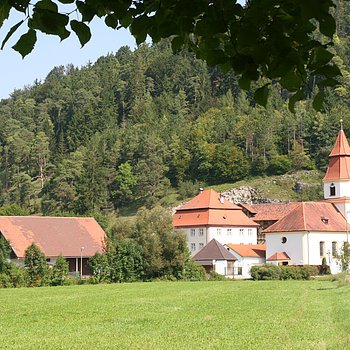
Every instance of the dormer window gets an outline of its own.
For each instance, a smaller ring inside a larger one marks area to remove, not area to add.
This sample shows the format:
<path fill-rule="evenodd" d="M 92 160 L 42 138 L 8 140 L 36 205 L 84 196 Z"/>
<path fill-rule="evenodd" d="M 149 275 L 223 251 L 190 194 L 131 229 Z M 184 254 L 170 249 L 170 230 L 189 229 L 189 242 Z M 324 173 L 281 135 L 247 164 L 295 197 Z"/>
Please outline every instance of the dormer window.
<path fill-rule="evenodd" d="M 334 184 L 333 182 L 330 186 L 330 196 L 335 196 L 336 194 L 336 189 Z"/>

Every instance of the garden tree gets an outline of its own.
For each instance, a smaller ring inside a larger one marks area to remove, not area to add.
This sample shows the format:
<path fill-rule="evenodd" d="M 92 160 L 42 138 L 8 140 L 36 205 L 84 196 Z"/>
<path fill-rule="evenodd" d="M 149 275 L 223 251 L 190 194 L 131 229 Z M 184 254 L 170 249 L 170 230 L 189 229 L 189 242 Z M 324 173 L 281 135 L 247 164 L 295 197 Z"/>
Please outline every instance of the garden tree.
<path fill-rule="evenodd" d="M 25 250 L 24 264 L 26 268 L 29 280 L 29 285 L 34 287 L 35 286 L 43 286 L 47 284 L 49 276 L 48 266 L 46 262 L 46 258 L 38 246 L 33 243 Z"/>
<path fill-rule="evenodd" d="M 53 268 L 51 278 L 51 285 L 55 286 L 62 285 L 63 285 L 69 271 L 69 265 L 67 260 L 61 255 L 57 257 L 56 262 Z"/>
<path fill-rule="evenodd" d="M 11 248 L 10 244 L 9 243 L 3 236 L 4 235 L 0 235 L 0 273 L 4 272 L 7 269 L 8 265 L 8 259 L 10 258 Z"/>
<path fill-rule="evenodd" d="M 333 54 L 330 50 L 336 30 L 336 25 L 332 10 L 336 6 L 332 0 L 305 1 L 301 0 L 274 0 L 267 2 L 259 0 L 248 1 L 244 6 L 233 0 L 213 2 L 195 0 L 190 7 L 184 0 L 173 0 L 171 4 L 154 0 L 145 1 L 121 0 L 110 2 L 102 0 L 88 0 L 84 1 L 72 0 L 42 0 L 33 4 L 26 0 L 15 1 L 6 0 L 1 3 L 0 12 L 0 27 L 6 18 L 12 18 L 12 9 L 23 13 L 23 19 L 13 25 L 3 40 L 2 48 L 21 25 L 27 26 L 28 31 L 22 35 L 13 47 L 24 57 L 32 51 L 37 39 L 37 31 L 58 36 L 64 41 L 72 31 L 77 35 L 82 46 L 90 40 L 91 34 L 89 23 L 95 16 L 104 20 L 106 25 L 115 29 L 123 27 L 130 29 L 138 44 L 144 42 L 148 34 L 155 43 L 162 39 L 170 36 L 173 50 L 177 51 L 184 46 L 191 48 L 199 58 L 206 60 L 209 65 L 220 65 L 223 70 L 233 69 L 241 75 L 240 84 L 244 89 L 249 89 L 251 83 L 263 78 L 263 85 L 256 90 L 255 99 L 265 106 L 269 87 L 275 80 L 295 95 L 290 100 L 292 107 L 296 100 L 303 99 L 309 76 L 320 76 L 316 83 L 321 88 L 335 85 L 339 70 L 332 61 Z M 325 94 L 321 90 L 314 101 L 315 107 L 320 107 Z M 322 35 L 314 35 L 317 29 Z"/>

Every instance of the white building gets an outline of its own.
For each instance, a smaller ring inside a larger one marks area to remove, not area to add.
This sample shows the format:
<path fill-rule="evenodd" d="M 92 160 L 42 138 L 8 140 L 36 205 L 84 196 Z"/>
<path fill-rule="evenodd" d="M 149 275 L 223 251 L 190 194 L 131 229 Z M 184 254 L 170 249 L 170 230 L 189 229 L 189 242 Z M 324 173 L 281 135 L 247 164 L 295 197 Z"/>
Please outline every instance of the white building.
<path fill-rule="evenodd" d="M 173 216 L 173 224 L 176 229 L 184 231 L 187 235 L 187 240 L 189 249 L 194 256 L 197 253 L 207 244 L 214 238 L 221 244 L 231 243 L 236 244 L 256 244 L 257 240 L 257 228 L 260 226 L 244 214 L 242 208 L 226 200 L 211 188 L 203 191 L 191 200 L 179 208 Z"/>
<path fill-rule="evenodd" d="M 250 268 L 253 266 L 261 265 L 265 263 L 266 255 L 266 249 L 265 245 L 253 245 L 231 244 L 224 244 L 227 249 L 236 259 L 233 266 L 234 268 L 234 274 L 235 278 L 251 278 L 250 272 Z"/>
<path fill-rule="evenodd" d="M 320 265 L 325 257 L 332 273 L 340 272 L 341 268 L 338 257 L 344 242 L 349 242 L 348 224 L 350 217 L 350 149 L 344 130 L 340 130 L 336 142 L 330 155 L 330 160 L 324 180 L 324 202 L 301 202 L 296 205 L 282 218 L 264 230 L 266 238 L 266 253 L 267 261 L 277 263 L 277 259 L 283 255 L 289 259 L 278 259 L 279 263 L 295 265 Z"/>

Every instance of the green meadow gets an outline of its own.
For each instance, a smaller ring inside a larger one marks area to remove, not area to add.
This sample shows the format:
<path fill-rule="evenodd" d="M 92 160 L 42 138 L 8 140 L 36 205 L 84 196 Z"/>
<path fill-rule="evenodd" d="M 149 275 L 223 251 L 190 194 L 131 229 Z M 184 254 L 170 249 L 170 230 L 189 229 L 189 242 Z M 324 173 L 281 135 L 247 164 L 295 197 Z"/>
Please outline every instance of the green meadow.
<path fill-rule="evenodd" d="M 340 286 L 336 283 L 317 281 L 231 281 L 225 282 L 161 282 L 103 285 L 87 285 L 63 287 L 8 289 L 0 290 L 0 349 L 186 349 L 257 349 L 261 350 L 314 349 L 350 349 L 350 285 Z"/>

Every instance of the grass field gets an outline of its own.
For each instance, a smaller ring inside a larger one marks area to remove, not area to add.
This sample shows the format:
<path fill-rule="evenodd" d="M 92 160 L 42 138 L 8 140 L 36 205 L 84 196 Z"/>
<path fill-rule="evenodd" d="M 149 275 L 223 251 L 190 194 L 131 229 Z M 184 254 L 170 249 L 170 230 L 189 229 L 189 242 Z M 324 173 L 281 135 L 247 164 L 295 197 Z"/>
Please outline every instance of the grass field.
<path fill-rule="evenodd" d="M 223 349 L 272 350 L 303 349 L 350 349 L 350 286 L 337 287 L 336 283 L 316 281 L 268 281 L 264 282 L 242 281 L 231 282 L 162 282 L 104 285 L 96 285 L 27 289 L 14 289 L 0 290 L 0 349 Z"/>

